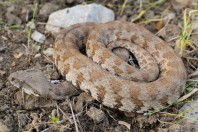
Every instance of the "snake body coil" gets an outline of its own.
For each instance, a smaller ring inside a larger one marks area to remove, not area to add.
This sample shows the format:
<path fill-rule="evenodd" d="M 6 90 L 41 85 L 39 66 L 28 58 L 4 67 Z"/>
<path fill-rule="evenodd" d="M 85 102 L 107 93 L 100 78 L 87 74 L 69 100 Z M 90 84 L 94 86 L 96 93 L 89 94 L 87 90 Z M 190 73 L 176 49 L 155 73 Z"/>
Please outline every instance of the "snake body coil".
<path fill-rule="evenodd" d="M 85 91 L 90 92 L 93 98 L 101 102 L 105 105 L 112 108 L 116 108 L 122 111 L 130 112 L 134 111 L 138 112 L 142 112 L 152 108 L 158 108 L 168 103 L 171 103 L 177 100 L 183 91 L 186 81 L 186 73 L 184 65 L 182 61 L 168 44 L 144 28 L 128 22 L 122 21 L 114 21 L 109 23 L 101 24 L 87 23 L 74 25 L 68 28 L 59 34 L 55 42 L 55 54 L 54 52 L 55 63 L 63 76 L 74 85 Z M 112 53 L 112 50 L 118 47 L 126 49 L 136 56 L 137 59 L 140 66 L 140 69 L 134 67 L 128 64 L 119 57 Z M 83 48 L 86 48 L 86 55 L 82 54 Z"/>

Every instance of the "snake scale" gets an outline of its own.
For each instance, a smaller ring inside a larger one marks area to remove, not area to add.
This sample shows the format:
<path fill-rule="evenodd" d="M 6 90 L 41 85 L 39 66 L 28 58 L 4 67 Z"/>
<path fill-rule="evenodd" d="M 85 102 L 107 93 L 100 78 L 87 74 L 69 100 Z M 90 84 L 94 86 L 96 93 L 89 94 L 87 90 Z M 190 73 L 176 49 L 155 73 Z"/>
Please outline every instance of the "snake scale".
<path fill-rule="evenodd" d="M 82 90 L 90 93 L 92 97 L 106 106 L 111 108 L 115 108 L 127 112 L 136 112 L 141 113 L 150 109 L 154 109 L 176 101 L 183 92 L 186 81 L 186 71 L 183 63 L 181 59 L 168 44 L 144 28 L 129 22 L 118 20 L 102 24 L 88 23 L 77 24 L 69 27 L 59 34 L 56 39 L 54 57 L 56 66 L 62 75 L 65 76 L 67 81 L 71 82 L 74 86 L 78 87 Z M 116 55 L 111 51 L 117 48 L 125 49 L 134 55 L 138 61 L 140 69 L 130 65 L 120 57 Z M 82 52 L 86 47 L 86 54 Z"/>

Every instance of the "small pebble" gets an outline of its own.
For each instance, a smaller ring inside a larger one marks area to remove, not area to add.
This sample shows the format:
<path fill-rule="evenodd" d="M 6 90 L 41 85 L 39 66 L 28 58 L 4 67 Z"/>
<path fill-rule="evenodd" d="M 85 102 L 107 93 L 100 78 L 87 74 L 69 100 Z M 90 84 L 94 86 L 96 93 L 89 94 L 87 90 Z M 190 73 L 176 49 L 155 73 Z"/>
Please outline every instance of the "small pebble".
<path fill-rule="evenodd" d="M 38 58 L 41 57 L 41 54 L 39 53 L 35 55 L 34 58 Z"/>
<path fill-rule="evenodd" d="M 5 124 L 4 126 L 1 122 L 0 127 L 0 132 L 10 132 L 10 130 Z"/>
<path fill-rule="evenodd" d="M 198 102 L 194 101 L 195 102 L 190 102 L 183 105 L 183 107 L 179 110 L 179 114 L 180 114 L 182 113 L 184 117 L 185 126 L 190 125 L 192 131 L 193 129 L 193 132 L 198 132 Z"/>
<path fill-rule="evenodd" d="M 0 57 L 0 62 L 3 62 L 3 57 Z"/>
<path fill-rule="evenodd" d="M 53 56 L 54 49 L 53 48 L 49 48 L 46 50 L 42 52 L 47 56 Z"/>
<path fill-rule="evenodd" d="M 34 22 L 30 21 L 26 24 L 26 26 L 31 28 L 32 29 L 36 29 L 36 26 Z"/>
<path fill-rule="evenodd" d="M 98 123 L 102 122 L 105 118 L 106 117 L 104 112 L 101 110 L 94 107 L 92 107 L 87 111 L 87 115 L 91 118 L 97 123 Z"/>
<path fill-rule="evenodd" d="M 42 33 L 41 33 L 37 31 L 34 31 L 32 35 L 31 34 L 31 38 L 37 42 L 42 43 L 46 40 L 45 34 L 44 36 Z"/>
<path fill-rule="evenodd" d="M 20 18 L 14 15 L 9 12 L 6 13 L 7 22 L 10 24 L 16 24 L 14 25 L 18 24 L 21 24 L 22 22 Z"/>
<path fill-rule="evenodd" d="M 4 52 L 4 51 L 8 48 L 4 46 L 0 48 L 0 53 Z"/>

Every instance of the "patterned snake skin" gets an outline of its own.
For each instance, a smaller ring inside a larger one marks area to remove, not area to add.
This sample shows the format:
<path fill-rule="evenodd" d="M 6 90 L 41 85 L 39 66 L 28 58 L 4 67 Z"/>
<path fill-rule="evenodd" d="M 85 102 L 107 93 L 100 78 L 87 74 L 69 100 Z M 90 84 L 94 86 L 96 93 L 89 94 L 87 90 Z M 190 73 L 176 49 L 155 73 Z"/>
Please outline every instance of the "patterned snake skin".
<path fill-rule="evenodd" d="M 101 102 L 106 106 L 128 112 L 136 112 L 141 113 L 150 109 L 155 109 L 172 102 L 176 101 L 183 92 L 186 81 L 186 71 L 183 63 L 181 59 L 168 44 L 144 28 L 128 22 L 122 21 L 113 21 L 104 24 L 84 23 L 71 26 L 58 35 L 55 42 L 55 50 L 54 57 L 56 66 L 63 76 L 65 76 L 67 81 L 71 82 L 74 86 L 78 87 L 82 90 L 90 93 L 92 97 Z M 130 65 L 125 61 L 113 53 L 112 50 L 120 47 L 129 51 L 134 55 L 138 61 L 140 69 Z M 82 53 L 86 47 L 86 55 Z"/>

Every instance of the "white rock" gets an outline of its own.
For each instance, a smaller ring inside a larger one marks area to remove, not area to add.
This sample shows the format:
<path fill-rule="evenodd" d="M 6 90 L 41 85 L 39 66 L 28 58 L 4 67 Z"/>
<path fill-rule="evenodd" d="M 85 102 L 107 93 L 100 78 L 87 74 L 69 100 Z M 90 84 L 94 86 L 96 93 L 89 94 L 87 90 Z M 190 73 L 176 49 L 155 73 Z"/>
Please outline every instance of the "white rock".
<path fill-rule="evenodd" d="M 77 23 L 89 22 L 104 23 L 109 21 L 113 21 L 115 18 L 114 12 L 111 10 L 101 5 L 95 4 L 89 4 L 87 5 L 78 5 L 71 8 L 67 8 L 55 12 L 50 15 L 46 26 L 46 30 L 51 32 L 54 33 L 54 34 L 59 32 L 60 28 L 60 27 L 64 28 Z"/>
<path fill-rule="evenodd" d="M 37 42 L 42 43 L 46 40 L 45 34 L 44 36 L 42 33 L 41 33 L 35 30 L 31 36 L 31 38 Z"/>
<path fill-rule="evenodd" d="M 0 127 L 0 132 L 10 132 L 10 130 L 5 124 L 4 126 L 1 122 Z"/>
<path fill-rule="evenodd" d="M 185 104 L 179 111 L 180 114 L 183 113 L 183 115 L 188 123 L 192 123 L 192 128 L 197 132 L 198 132 L 198 121 L 197 123 L 198 119 L 198 102 L 194 101 L 196 102 L 190 102 Z"/>
<path fill-rule="evenodd" d="M 33 57 L 37 58 L 41 57 L 41 54 L 39 53 L 37 54 Z"/>
<path fill-rule="evenodd" d="M 185 104 L 179 111 L 179 113 L 183 112 L 184 116 L 188 117 L 190 119 L 188 121 L 192 123 L 193 122 L 197 120 L 198 120 L 198 102 L 194 101 L 196 102 L 190 102 Z M 198 121 L 197 124 L 198 126 Z"/>
<path fill-rule="evenodd" d="M 46 50 L 42 52 L 47 56 L 53 56 L 54 50 L 53 48 L 49 48 Z"/>
<path fill-rule="evenodd" d="M 34 22 L 30 21 L 26 24 L 26 26 L 31 28 L 32 29 L 36 29 L 36 26 Z"/>

